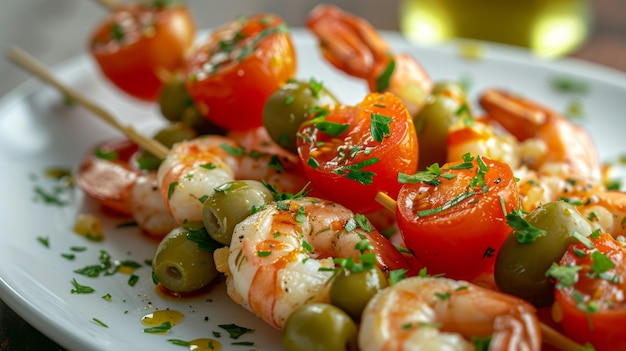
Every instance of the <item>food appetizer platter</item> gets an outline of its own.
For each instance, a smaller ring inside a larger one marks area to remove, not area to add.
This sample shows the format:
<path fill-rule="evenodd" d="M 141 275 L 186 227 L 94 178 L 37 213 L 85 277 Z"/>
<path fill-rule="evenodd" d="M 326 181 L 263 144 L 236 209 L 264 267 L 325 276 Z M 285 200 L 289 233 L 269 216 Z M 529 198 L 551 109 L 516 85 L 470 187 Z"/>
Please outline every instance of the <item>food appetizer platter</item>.
<path fill-rule="evenodd" d="M 93 31 L 89 53 L 46 71 L 24 53 L 13 49 L 10 58 L 51 85 L 33 79 L 0 99 L 0 160 L 4 165 L 5 196 L 1 198 L 0 297 L 31 324 L 68 349 L 232 350 L 391 349 L 448 345 L 463 349 L 499 350 L 511 343 L 528 350 L 605 350 L 626 346 L 619 326 L 624 320 L 624 224 L 626 201 L 619 179 L 623 179 L 621 134 L 624 124 L 618 113 L 626 108 L 626 75 L 575 60 L 543 61 L 520 49 L 486 43 L 461 41 L 428 47 L 411 44 L 396 33 L 376 31 L 364 20 L 324 4 L 311 11 L 304 28 L 288 28 L 278 16 L 254 13 L 198 35 L 184 7 L 117 9 Z M 173 34 L 164 23 L 174 18 L 189 24 Z M 128 17 L 145 26 L 138 33 Z M 145 33 L 160 44 L 149 46 Z"/>

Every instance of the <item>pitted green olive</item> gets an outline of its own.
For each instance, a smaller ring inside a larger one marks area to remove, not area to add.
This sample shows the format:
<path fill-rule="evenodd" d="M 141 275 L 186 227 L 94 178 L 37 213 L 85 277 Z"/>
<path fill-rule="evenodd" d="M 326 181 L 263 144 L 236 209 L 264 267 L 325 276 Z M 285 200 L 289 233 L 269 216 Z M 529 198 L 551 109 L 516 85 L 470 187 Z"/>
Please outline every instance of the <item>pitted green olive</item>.
<path fill-rule="evenodd" d="M 341 271 L 333 280 L 331 284 L 330 293 L 331 303 L 340 308 L 350 315 L 355 321 L 359 321 L 363 310 L 371 298 L 380 290 L 384 288 L 388 285 L 385 275 L 378 267 L 358 272 Z"/>
<path fill-rule="evenodd" d="M 520 243 L 515 235 L 511 234 L 505 240 L 497 254 L 494 273 L 496 284 L 501 291 L 523 298 L 538 307 L 548 306 L 553 302 L 554 284 L 550 278 L 546 276 L 546 272 L 553 262 L 559 262 L 569 245 L 577 242 L 575 235 L 587 236 L 593 232 L 592 226 L 573 205 L 562 201 L 557 201 L 542 205 L 526 216 L 526 221 L 533 226 L 545 231 L 545 236 L 537 237 L 535 241 L 530 243 Z"/>
<path fill-rule="evenodd" d="M 267 203 L 273 201 L 273 195 L 271 191 L 264 186 L 261 182 L 253 180 L 240 180 L 226 183 L 215 189 L 215 192 L 204 201 L 202 209 L 204 226 L 211 237 L 218 242 L 226 245 L 230 245 L 232 234 L 235 226 L 244 219 Z"/>
<path fill-rule="evenodd" d="M 207 285 L 218 275 L 213 258 L 213 252 L 200 248 L 197 242 L 188 239 L 190 230 L 180 227 L 173 230 L 167 235 L 162 240 L 158 246 L 153 258 L 152 267 L 154 272 L 162 286 L 171 291 L 176 292 L 191 292 L 199 289 Z"/>
<path fill-rule="evenodd" d="M 330 304 L 320 303 L 308 303 L 296 309 L 288 318 L 285 324 L 283 332 L 283 344 L 287 351 L 316 351 L 320 350 L 331 351 L 355 351 L 358 349 L 357 344 L 357 328 L 353 320 L 343 310 Z"/>
<path fill-rule="evenodd" d="M 180 79 L 174 78 L 164 84 L 160 92 L 158 101 L 161 113 L 165 118 L 173 122 L 179 122 L 194 130 L 199 134 L 225 134 L 225 130 L 213 124 L 199 112 L 187 90 L 184 82 Z"/>
<path fill-rule="evenodd" d="M 459 84 L 452 82 L 440 82 L 435 84 L 431 93 L 426 99 L 426 103 L 413 119 L 418 136 L 419 150 L 419 169 L 424 169 L 434 163 L 444 164 L 447 160 L 447 140 L 448 130 L 452 123 L 459 118 L 459 111 L 463 106 L 467 106 L 467 101 L 465 93 Z"/>
<path fill-rule="evenodd" d="M 321 83 L 312 79 L 308 82 L 292 80 L 289 81 L 270 96 L 264 105 L 263 116 L 263 123 L 273 141 L 282 147 L 292 152 L 297 153 L 296 134 L 302 122 L 309 116 L 311 109 L 317 106 L 323 106 L 336 105 L 338 101 Z"/>

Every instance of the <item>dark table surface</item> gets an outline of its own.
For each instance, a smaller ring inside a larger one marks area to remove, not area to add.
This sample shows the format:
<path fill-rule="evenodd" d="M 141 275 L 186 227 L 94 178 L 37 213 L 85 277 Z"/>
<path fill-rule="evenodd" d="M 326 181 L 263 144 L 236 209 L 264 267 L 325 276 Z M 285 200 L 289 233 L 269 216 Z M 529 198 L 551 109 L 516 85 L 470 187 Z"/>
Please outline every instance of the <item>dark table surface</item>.
<path fill-rule="evenodd" d="M 97 19 L 104 14 L 104 9 L 94 2 L 71 0 L 56 0 L 52 2 L 41 0 L 9 0 L 1 6 L 0 16 L 0 45 L 4 46 L 13 43 L 20 45 L 48 64 L 53 64 L 75 55 L 83 53 L 84 32 L 75 30 L 78 26 L 88 30 Z M 574 52 L 570 56 L 613 68 L 626 72 L 626 2 L 619 0 L 592 0 L 593 22 L 590 35 L 584 45 Z M 233 18 L 243 12 L 269 11 L 274 12 L 284 17 L 290 25 L 301 26 L 307 13 L 314 5 L 316 1 L 305 1 L 291 2 L 287 6 L 283 1 L 273 0 L 255 1 L 254 4 L 238 0 L 225 2 L 211 2 L 212 12 L 205 9 L 208 3 L 197 1 L 189 1 L 200 26 L 207 28 L 220 24 L 222 18 Z M 2 301 L 0 301 L 0 350 L 62 350 L 63 348 L 31 326 Z M 398 30 L 397 13 L 397 1 L 386 2 L 353 0 L 353 1 L 336 2 L 345 9 L 358 14 L 368 19 L 378 28 Z M 22 81 L 28 78 L 27 74 L 15 69 L 7 60 L 0 61 L 0 96 Z M 21 31 L 24 26 L 35 26 L 39 23 L 49 28 L 44 32 L 35 30 Z M 43 40 L 51 40 L 47 45 L 41 45 Z M 204 14 L 202 18 L 198 17 L 199 13 Z"/>

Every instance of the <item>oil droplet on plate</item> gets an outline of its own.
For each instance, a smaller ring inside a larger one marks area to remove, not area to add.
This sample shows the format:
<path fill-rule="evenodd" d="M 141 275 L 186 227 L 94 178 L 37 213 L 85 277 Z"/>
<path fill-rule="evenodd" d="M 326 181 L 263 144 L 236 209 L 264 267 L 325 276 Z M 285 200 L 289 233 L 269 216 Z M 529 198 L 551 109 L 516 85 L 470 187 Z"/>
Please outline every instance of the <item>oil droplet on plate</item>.
<path fill-rule="evenodd" d="M 148 314 L 141 318 L 141 322 L 145 325 L 150 327 L 154 327 L 159 326 L 165 323 L 169 322 L 172 327 L 177 324 L 184 318 L 184 314 L 178 311 L 174 310 L 160 310 Z M 162 332 L 165 333 L 166 331 Z"/>
<path fill-rule="evenodd" d="M 189 342 L 189 351 L 217 351 L 221 350 L 221 344 L 216 340 L 208 338 L 199 338 L 201 339 L 196 339 Z"/>

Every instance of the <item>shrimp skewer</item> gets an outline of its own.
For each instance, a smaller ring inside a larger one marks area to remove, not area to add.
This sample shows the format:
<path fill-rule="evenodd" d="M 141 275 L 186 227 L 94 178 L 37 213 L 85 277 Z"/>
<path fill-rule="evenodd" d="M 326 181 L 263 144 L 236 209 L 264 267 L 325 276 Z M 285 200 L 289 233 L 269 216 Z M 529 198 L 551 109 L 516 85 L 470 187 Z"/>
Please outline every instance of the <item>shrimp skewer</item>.
<path fill-rule="evenodd" d="M 296 193 L 306 185 L 306 179 L 299 174 L 299 161 L 295 156 L 280 150 L 271 140 L 264 130 L 252 130 L 231 135 L 240 139 L 240 144 L 230 137 L 211 135 L 177 143 L 172 148 L 159 168 L 157 175 L 159 186 L 163 200 L 175 219 L 180 224 L 189 221 L 202 221 L 202 198 L 211 195 L 219 185 L 237 179 L 262 180 L 275 187 L 277 192 L 285 192 Z"/>
<path fill-rule="evenodd" d="M 367 81 L 370 91 L 375 92 L 391 92 L 397 96 L 403 101 L 411 115 L 415 116 L 425 102 L 427 96 L 432 88 L 432 82 L 428 75 L 419 63 L 408 54 L 394 54 L 390 46 L 374 28 L 365 20 L 347 13 L 332 5 L 318 5 L 309 14 L 306 25 L 318 38 L 323 56 L 333 65 L 347 74 Z"/>
<path fill-rule="evenodd" d="M 229 297 L 251 311 L 271 325 L 280 329 L 293 310 L 307 302 L 329 302 L 329 280 L 335 267 L 334 258 L 358 258 L 360 253 L 355 244 L 366 239 L 371 244 L 379 266 L 383 272 L 408 267 L 408 263 L 400 252 L 378 232 L 358 226 L 353 227 L 348 223 L 355 223 L 355 214 L 339 204 L 315 198 L 302 198 L 268 204 L 265 209 L 250 216 L 235 227 L 230 247 L 216 251 L 216 267 L 226 274 Z"/>
<path fill-rule="evenodd" d="M 475 350 L 475 345 L 470 340 L 489 340 L 489 350 L 540 350 L 542 341 L 540 324 L 536 316 L 534 307 L 521 299 L 480 287 L 464 281 L 457 281 L 445 278 L 434 278 L 412 277 L 401 281 L 379 292 L 368 304 L 363 313 L 359 336 L 359 345 L 362 351 L 375 350 L 414 350 L 418 349 L 431 350 Z"/>

